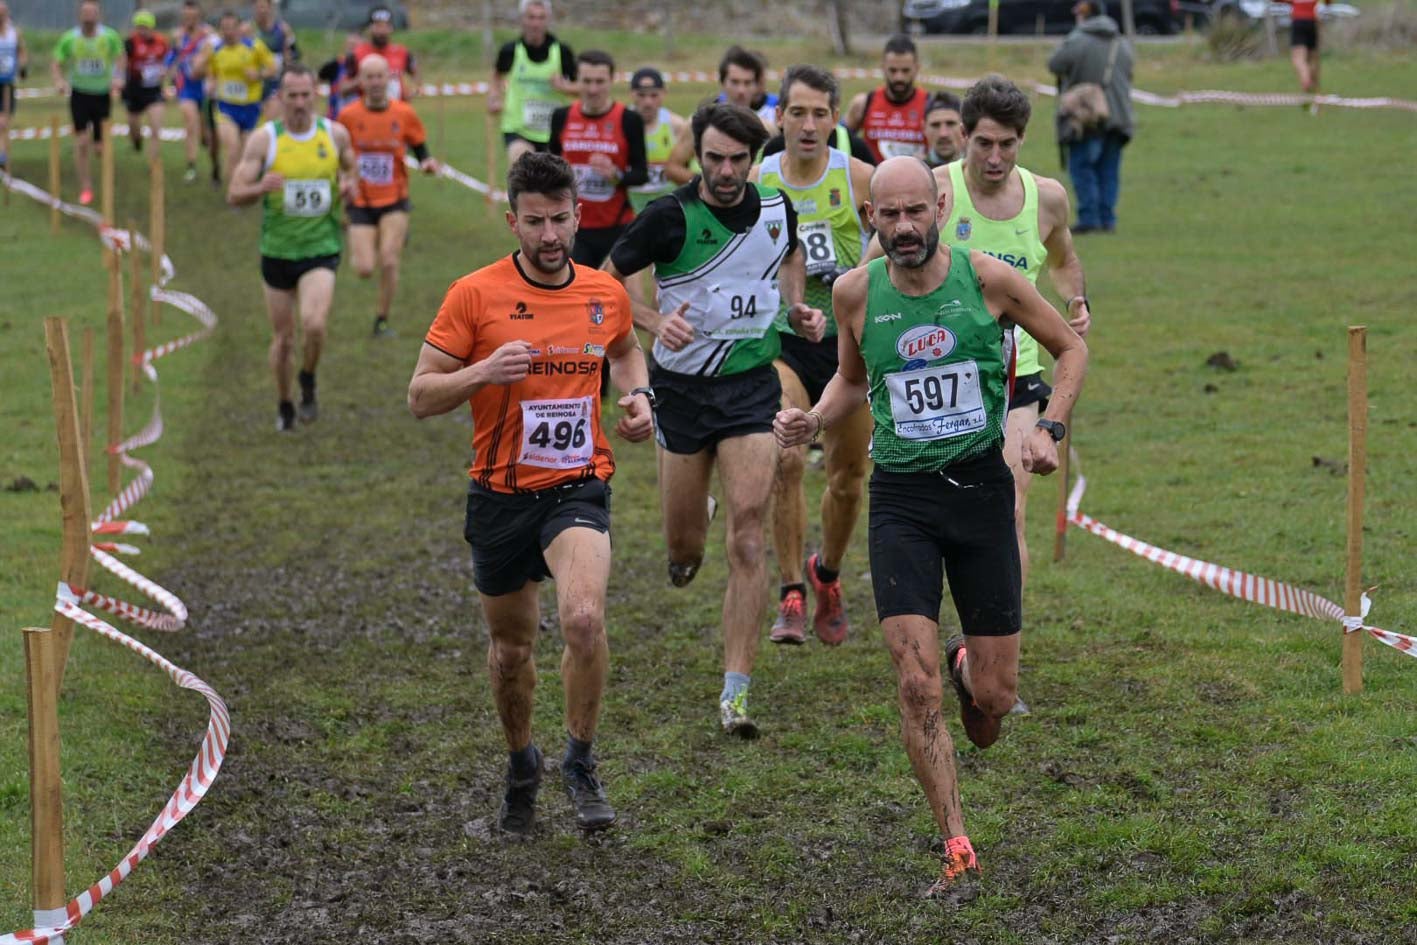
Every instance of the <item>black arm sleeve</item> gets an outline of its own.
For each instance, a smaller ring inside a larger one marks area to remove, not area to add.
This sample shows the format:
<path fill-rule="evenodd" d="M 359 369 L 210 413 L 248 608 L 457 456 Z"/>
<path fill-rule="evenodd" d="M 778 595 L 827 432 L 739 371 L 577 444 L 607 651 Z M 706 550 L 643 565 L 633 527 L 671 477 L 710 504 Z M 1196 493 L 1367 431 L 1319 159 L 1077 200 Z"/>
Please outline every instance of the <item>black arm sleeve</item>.
<path fill-rule="evenodd" d="M 857 158 L 874 167 L 876 163 L 874 155 L 871 152 L 869 146 L 857 135 L 853 133 L 849 133 L 849 138 L 852 156 Z"/>
<path fill-rule="evenodd" d="M 560 43 L 561 69 L 563 77 L 570 81 L 575 81 L 577 77 L 577 66 L 575 56 L 570 46 L 562 42 Z"/>
<path fill-rule="evenodd" d="M 495 71 L 499 74 L 505 75 L 511 72 L 514 64 L 516 41 L 511 41 L 503 45 L 499 50 L 495 66 Z"/>
<path fill-rule="evenodd" d="M 328 83 L 334 82 L 338 77 L 341 65 L 341 61 L 337 59 L 328 61 L 319 67 L 317 77 L 322 81 Z"/>
<path fill-rule="evenodd" d="M 421 161 L 426 160 L 429 156 L 429 151 L 426 142 L 417 144 L 410 146 L 417 160 Z"/>
<path fill-rule="evenodd" d="M 798 227 L 798 215 L 791 200 L 784 194 L 788 236 L 789 237 L 788 250 L 789 255 L 796 250 L 799 244 L 797 231 Z"/>
<path fill-rule="evenodd" d="M 559 156 L 563 154 L 561 137 L 569 111 L 569 107 L 562 107 L 554 110 L 551 118 L 550 127 L 549 152 Z"/>
<path fill-rule="evenodd" d="M 656 263 L 672 262 L 682 250 L 685 238 L 685 220 L 682 208 L 673 196 L 664 196 L 654 201 L 632 221 L 611 250 L 610 258 L 619 272 L 626 275 L 632 275 Z"/>
<path fill-rule="evenodd" d="M 648 181 L 648 170 L 643 119 L 636 110 L 626 107 L 623 112 L 622 121 L 623 132 L 628 142 L 628 166 L 619 182 L 626 187 L 642 185 Z"/>

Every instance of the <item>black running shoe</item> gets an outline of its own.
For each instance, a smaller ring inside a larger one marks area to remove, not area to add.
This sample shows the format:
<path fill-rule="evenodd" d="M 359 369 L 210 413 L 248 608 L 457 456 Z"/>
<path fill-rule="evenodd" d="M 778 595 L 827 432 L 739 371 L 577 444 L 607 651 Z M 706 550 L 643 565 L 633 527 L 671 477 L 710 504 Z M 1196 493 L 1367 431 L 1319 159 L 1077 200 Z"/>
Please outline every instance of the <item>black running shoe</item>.
<path fill-rule="evenodd" d="M 504 798 L 498 817 L 498 825 L 504 831 L 515 834 L 527 834 L 532 830 L 535 818 L 535 802 L 541 782 L 542 756 L 540 749 L 536 749 L 534 775 L 525 779 L 516 779 L 509 767 L 505 780 L 506 786 Z"/>
<path fill-rule="evenodd" d="M 616 812 L 609 804 L 602 784 L 595 774 L 596 762 L 575 761 L 568 767 L 562 766 L 565 790 L 575 810 L 577 826 L 586 831 L 600 830 L 611 826 L 617 818 Z"/>
<path fill-rule="evenodd" d="M 396 331 L 389 325 L 388 320 L 385 316 L 376 316 L 373 327 L 373 338 L 390 339 L 397 336 Z"/>
<path fill-rule="evenodd" d="M 298 378 L 302 393 L 298 410 L 300 420 L 305 423 L 313 423 L 318 417 L 318 408 L 316 396 L 316 385 L 314 373 L 300 371 Z"/>
<path fill-rule="evenodd" d="M 280 401 L 278 407 L 278 415 L 276 423 L 276 428 L 277 432 L 287 432 L 293 430 L 295 426 L 295 409 L 293 404 L 288 401 Z"/>

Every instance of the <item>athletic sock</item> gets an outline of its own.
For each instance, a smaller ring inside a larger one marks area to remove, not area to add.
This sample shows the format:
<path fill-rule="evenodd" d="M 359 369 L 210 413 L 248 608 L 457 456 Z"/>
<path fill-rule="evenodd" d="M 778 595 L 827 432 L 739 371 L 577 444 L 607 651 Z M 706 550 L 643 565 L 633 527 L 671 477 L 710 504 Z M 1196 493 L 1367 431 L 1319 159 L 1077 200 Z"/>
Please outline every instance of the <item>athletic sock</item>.
<path fill-rule="evenodd" d="M 523 749 L 509 752 L 509 763 L 513 776 L 520 780 L 527 779 L 536 773 L 538 754 L 533 742 L 529 742 Z"/>
<path fill-rule="evenodd" d="M 749 688 L 750 676 L 746 674 L 731 672 L 724 672 L 724 688 L 721 694 L 720 702 L 730 701 Z"/>
<path fill-rule="evenodd" d="M 819 581 L 825 584 L 831 584 L 838 580 L 840 574 L 839 570 L 829 570 L 822 566 L 820 557 L 818 557 L 815 566 L 816 575 Z"/>
<path fill-rule="evenodd" d="M 301 370 L 298 375 L 298 378 L 302 393 L 302 403 L 310 403 L 314 401 L 315 397 L 316 378 L 314 373 Z"/>
<path fill-rule="evenodd" d="M 805 597 L 807 589 L 805 583 L 781 584 L 780 593 L 780 600 L 785 600 L 790 593 L 795 591 L 801 594 Z"/>
<path fill-rule="evenodd" d="M 592 742 L 579 740 L 568 733 L 566 749 L 562 764 L 563 770 L 569 770 L 574 763 L 579 762 L 586 765 L 590 764 L 592 760 Z"/>
<path fill-rule="evenodd" d="M 283 422 L 289 425 L 294 424 L 295 414 L 295 408 L 293 403 L 288 400 L 283 400 L 278 403 L 278 412 Z"/>

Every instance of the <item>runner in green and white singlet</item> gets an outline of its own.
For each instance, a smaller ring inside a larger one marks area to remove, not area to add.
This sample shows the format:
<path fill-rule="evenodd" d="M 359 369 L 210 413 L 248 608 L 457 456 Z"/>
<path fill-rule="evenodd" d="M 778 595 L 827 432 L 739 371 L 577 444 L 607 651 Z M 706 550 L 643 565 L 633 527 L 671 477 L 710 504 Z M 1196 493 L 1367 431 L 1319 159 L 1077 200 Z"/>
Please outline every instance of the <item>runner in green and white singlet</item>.
<path fill-rule="evenodd" d="M 824 330 L 823 314 L 802 301 L 805 273 L 795 211 L 779 190 L 748 182 L 752 157 L 767 139 L 766 131 L 752 111 L 728 102 L 702 105 L 690 124 L 703 176 L 651 203 L 615 245 L 605 268 L 626 284 L 634 304 L 636 325 L 655 334 L 651 382 L 655 390 L 661 497 L 671 582 L 680 587 L 690 582 L 702 562 L 709 519 L 708 486 L 716 466 L 727 506 L 729 576 L 723 606 L 725 680 L 719 703 L 720 722 L 728 734 L 755 738 L 758 726 L 747 714 L 747 692 L 765 605 L 766 558 L 762 542 L 778 451 L 770 432 L 782 393 L 772 362 L 780 350 L 774 320 L 785 303 L 792 328 L 810 340 L 820 340 Z M 634 276 L 653 265 L 658 292 L 658 308 L 643 302 Z"/>
<path fill-rule="evenodd" d="M 786 70 L 779 98 L 778 124 L 784 134 L 784 150 L 766 157 L 755 171 L 759 182 L 783 190 L 799 214 L 798 235 L 803 248 L 806 270 L 805 301 L 827 315 L 826 338 L 812 343 L 793 332 L 782 312 L 777 323 L 781 347 L 776 366 L 783 389 L 782 406 L 806 409 L 821 393 L 837 369 L 837 327 L 831 315 L 831 287 L 836 278 L 859 263 L 869 232 L 862 218 L 872 166 L 830 146 L 839 126 L 839 87 L 829 71 L 810 65 L 795 65 Z M 803 487 L 806 448 L 782 451 L 773 504 L 773 533 L 780 578 L 780 601 L 770 640 L 782 644 L 800 644 L 805 640 L 807 584 L 811 583 L 816 601 L 813 628 L 821 642 L 836 646 L 845 640 L 849 627 L 839 574 L 858 514 L 868 459 L 871 420 L 864 404 L 854 416 L 833 428 L 823 442 L 827 482 L 821 502 L 822 543 L 819 552 L 803 562 L 808 509 Z"/>
<path fill-rule="evenodd" d="M 687 128 L 687 120 L 662 105 L 665 85 L 663 75 L 655 68 L 645 67 L 635 71 L 630 82 L 634 108 L 640 115 L 645 127 L 646 156 L 649 170 L 648 183 L 631 188 L 629 195 L 632 208 L 637 214 L 656 198 L 671 193 L 675 185 L 665 177 L 665 167 L 677 139 Z"/>
<path fill-rule="evenodd" d="M 551 0 L 520 0 L 521 36 L 501 47 L 496 60 L 487 102 L 489 114 L 500 115 L 500 126 L 510 164 L 529 151 L 548 151 L 551 115 L 562 103 L 562 96 L 573 96 L 577 93 L 575 59 L 572 49 L 548 32 L 551 14 Z"/>
<path fill-rule="evenodd" d="M 1021 620 L 1019 559 L 1012 515 L 1013 489 L 1002 457 L 1013 324 L 1027 329 L 1056 359 L 1056 389 L 1044 417 L 1023 441 L 1023 463 L 1042 475 L 1057 467 L 1057 447 L 1080 391 L 1087 364 L 1087 347 L 1025 278 L 1006 263 L 974 250 L 941 247 L 939 226 L 946 204 L 927 166 L 917 158 L 901 157 L 884 161 L 872 178 L 868 213 L 887 257 L 838 278 L 832 293 L 840 343 L 839 370 L 812 411 L 791 408 L 780 412 L 773 427 L 782 448 L 800 445 L 850 416 L 869 395 L 874 429 L 869 521 L 871 574 L 882 632 L 897 672 L 904 744 L 945 841 L 944 863 L 932 893 L 942 893 L 979 868 L 962 819 L 952 741 L 940 718 L 942 695 L 938 633 L 943 579 L 947 576 L 964 636 L 950 639 L 944 651 L 967 735 L 978 748 L 992 744 L 1016 699 Z"/>

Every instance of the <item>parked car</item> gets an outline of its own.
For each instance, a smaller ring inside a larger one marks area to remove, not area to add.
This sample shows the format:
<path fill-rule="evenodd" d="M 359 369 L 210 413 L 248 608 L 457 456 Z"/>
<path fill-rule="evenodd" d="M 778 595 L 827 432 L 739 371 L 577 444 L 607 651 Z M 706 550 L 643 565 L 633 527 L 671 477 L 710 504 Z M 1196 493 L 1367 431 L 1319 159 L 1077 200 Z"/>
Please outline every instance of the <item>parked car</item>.
<path fill-rule="evenodd" d="M 988 34 L 989 0 L 906 0 L 902 12 L 902 30 L 913 33 Z M 1066 34 L 1076 25 L 1071 10 L 1076 0 L 999 0 L 998 29 L 1000 34 Z M 1178 30 L 1179 0 L 1134 0 L 1133 15 L 1138 34 L 1171 34 Z M 1120 15 L 1117 11 L 1110 11 L 1118 20 Z"/>
<path fill-rule="evenodd" d="M 1289 28 L 1292 10 L 1290 4 L 1265 0 L 1181 0 L 1182 10 L 1193 14 L 1197 25 L 1224 19 L 1255 25 L 1262 23 L 1267 8 L 1277 28 Z M 1357 17 L 1360 11 L 1357 7 L 1346 3 L 1320 3 L 1317 9 L 1320 22 Z"/>
<path fill-rule="evenodd" d="M 404 3 L 378 0 L 277 0 L 279 16 L 296 29 L 309 29 L 355 31 L 367 26 L 370 10 L 383 5 L 392 11 L 394 28 L 400 30 L 409 28 L 409 16 Z M 178 24 L 181 4 L 175 0 L 163 0 L 151 7 L 160 29 L 175 28 Z M 231 7 L 244 21 L 251 18 L 251 2 L 241 4 L 232 3 Z M 209 20 L 214 24 L 224 6 L 219 3 L 214 6 L 208 5 Z"/>

